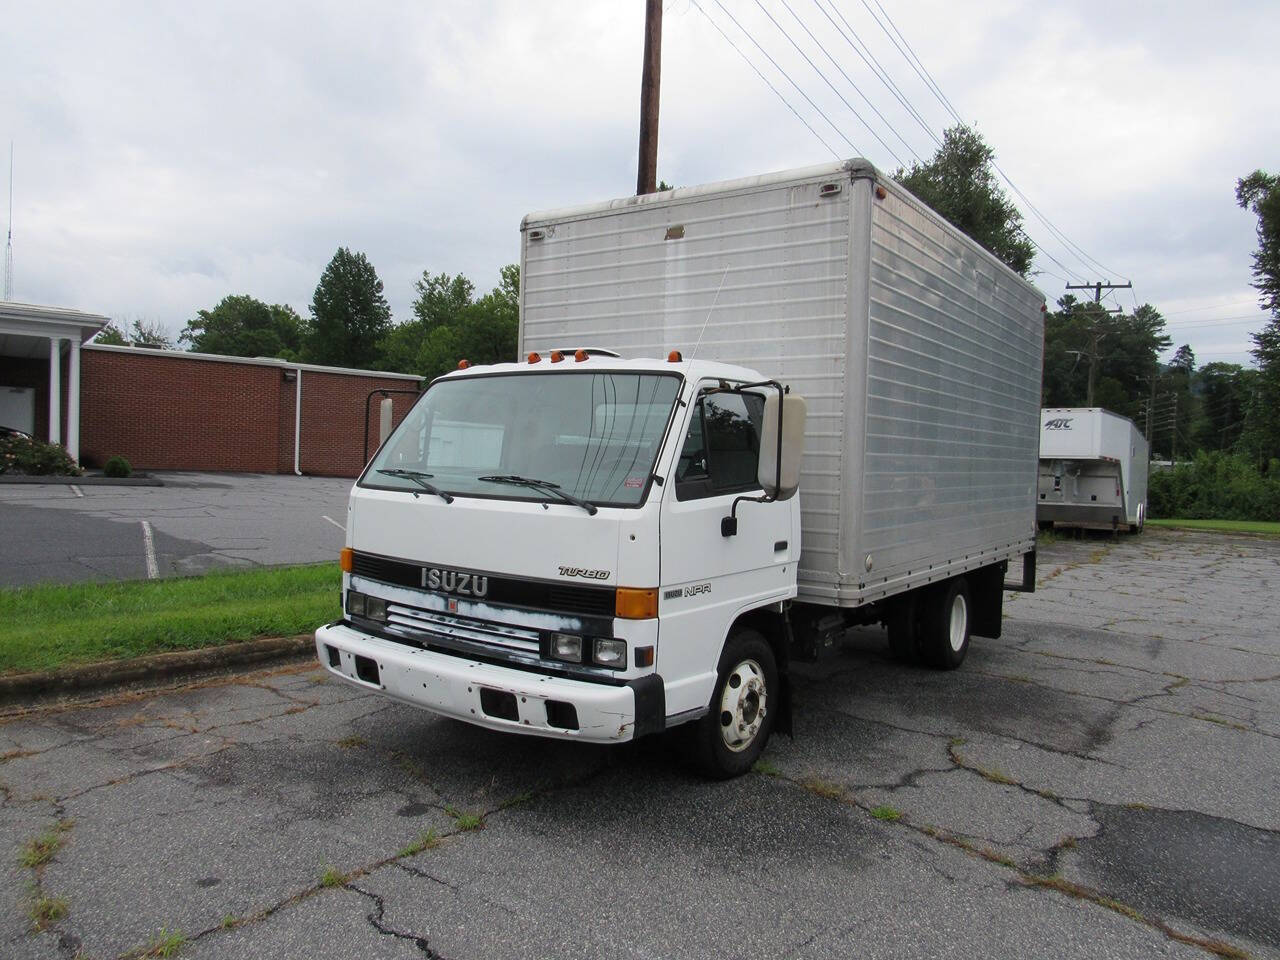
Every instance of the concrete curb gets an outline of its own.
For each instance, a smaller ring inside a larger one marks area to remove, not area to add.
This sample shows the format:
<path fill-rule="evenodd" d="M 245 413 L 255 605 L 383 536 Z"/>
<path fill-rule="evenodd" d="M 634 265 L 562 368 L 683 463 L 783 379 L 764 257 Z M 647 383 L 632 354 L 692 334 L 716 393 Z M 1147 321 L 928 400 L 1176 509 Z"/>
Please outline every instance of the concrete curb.
<path fill-rule="evenodd" d="M 204 648 L 155 654 L 124 660 L 77 665 L 45 671 L 0 677 L 0 706 L 23 704 L 52 697 L 82 694 L 142 682 L 146 683 L 223 669 L 299 657 L 314 650 L 314 637 L 310 634 L 284 638 L 268 638 Z"/>
<path fill-rule="evenodd" d="M 114 478 L 97 475 L 75 476 L 56 476 L 13 474 L 2 474 L 0 478 L 0 484 L 38 484 L 102 486 L 164 486 L 163 481 L 157 477 L 143 474 L 122 478 Z"/>

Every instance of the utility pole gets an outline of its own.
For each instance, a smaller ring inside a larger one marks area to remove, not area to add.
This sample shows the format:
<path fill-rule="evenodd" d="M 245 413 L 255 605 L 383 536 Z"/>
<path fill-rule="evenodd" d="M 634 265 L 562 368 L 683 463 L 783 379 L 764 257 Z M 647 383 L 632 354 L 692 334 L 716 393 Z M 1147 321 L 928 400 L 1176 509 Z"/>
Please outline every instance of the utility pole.
<path fill-rule="evenodd" d="M 1099 344 L 1105 335 L 1094 328 L 1089 356 L 1090 360 L 1088 374 L 1086 406 L 1093 407 L 1099 359 Z M 1096 281 L 1091 284 L 1066 284 L 1066 290 L 1092 290 L 1096 293 L 1094 303 L 1100 306 L 1100 301 L 1103 290 L 1132 288 L 1131 281 L 1123 284 L 1115 284 L 1108 281 Z M 1110 312 L 1123 312 L 1118 309 Z"/>
<path fill-rule="evenodd" d="M 657 154 L 660 89 L 662 0 L 646 0 L 646 19 L 641 94 L 637 196 L 657 191 Z"/>

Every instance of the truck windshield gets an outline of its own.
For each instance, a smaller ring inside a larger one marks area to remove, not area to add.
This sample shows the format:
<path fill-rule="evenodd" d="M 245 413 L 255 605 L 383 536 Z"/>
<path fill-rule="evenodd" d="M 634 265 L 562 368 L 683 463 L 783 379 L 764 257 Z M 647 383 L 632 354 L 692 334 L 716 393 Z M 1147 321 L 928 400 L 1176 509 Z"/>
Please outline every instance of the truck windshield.
<path fill-rule="evenodd" d="M 642 501 L 679 387 L 679 376 L 672 374 L 551 371 L 444 379 L 433 384 L 373 459 L 360 481 L 361 486 L 422 491 L 421 477 L 445 494 L 556 502 L 565 502 L 556 490 L 598 506 L 637 506 Z M 510 483 L 511 477 L 536 483 Z"/>

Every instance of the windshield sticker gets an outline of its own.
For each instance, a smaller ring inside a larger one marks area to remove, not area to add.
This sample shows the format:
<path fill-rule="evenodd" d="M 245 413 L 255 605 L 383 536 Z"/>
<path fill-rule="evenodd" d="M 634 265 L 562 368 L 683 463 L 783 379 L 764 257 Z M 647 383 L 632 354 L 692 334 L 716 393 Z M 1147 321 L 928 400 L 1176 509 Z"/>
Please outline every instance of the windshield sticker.
<path fill-rule="evenodd" d="M 629 477 L 624 482 L 624 487 L 630 489 L 641 489 L 644 485 L 644 477 Z"/>

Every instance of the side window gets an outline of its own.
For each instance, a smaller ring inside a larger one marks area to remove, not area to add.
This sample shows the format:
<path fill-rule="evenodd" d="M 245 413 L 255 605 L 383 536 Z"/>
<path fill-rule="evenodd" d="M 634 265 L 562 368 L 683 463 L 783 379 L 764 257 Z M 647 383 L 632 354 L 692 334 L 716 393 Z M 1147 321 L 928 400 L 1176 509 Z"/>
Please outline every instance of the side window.
<path fill-rule="evenodd" d="M 676 493 L 679 500 L 687 500 L 749 490 L 758 488 L 758 467 L 760 452 L 760 429 L 765 399 L 757 394 L 703 393 L 697 401 L 676 469 Z"/>

